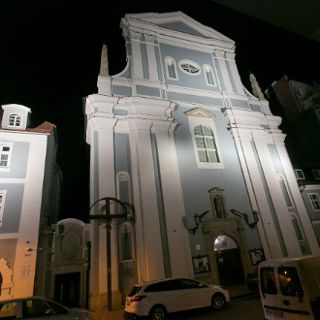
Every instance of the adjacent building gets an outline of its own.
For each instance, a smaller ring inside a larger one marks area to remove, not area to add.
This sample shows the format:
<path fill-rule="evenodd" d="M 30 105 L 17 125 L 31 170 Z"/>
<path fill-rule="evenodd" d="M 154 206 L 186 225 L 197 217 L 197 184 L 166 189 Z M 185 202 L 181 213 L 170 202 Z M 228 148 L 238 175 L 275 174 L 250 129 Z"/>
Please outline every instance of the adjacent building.
<path fill-rule="evenodd" d="M 57 141 L 56 127 L 49 122 L 45 122 L 34 128 L 30 128 L 30 118 L 31 110 L 27 107 L 16 104 L 2 105 L 0 116 L 1 125 L 0 130 L 0 299 L 33 295 L 36 273 L 37 257 L 44 250 L 39 244 L 39 231 L 57 218 L 59 213 L 60 175 L 60 170 L 56 163 Z M 44 272 L 41 267 L 38 272 Z"/>
<path fill-rule="evenodd" d="M 272 106 L 277 113 L 282 114 L 284 121 L 284 125 L 287 135 L 286 144 L 289 155 L 294 167 L 297 180 L 309 217 L 311 221 L 319 244 L 320 244 L 320 155 L 319 151 L 320 147 L 320 87 L 318 83 L 307 84 L 302 82 L 290 79 L 284 75 L 280 80 L 274 81 L 267 92 Z"/>
<path fill-rule="evenodd" d="M 97 93 L 88 96 L 85 101 L 86 139 L 90 147 L 90 197 L 92 214 L 121 214 L 110 221 L 108 230 L 102 220 L 91 220 L 91 244 L 90 309 L 104 308 L 111 297 L 113 306 L 121 304 L 132 283 L 170 276 L 195 276 L 200 279 L 227 285 L 242 282 L 255 271 L 259 262 L 266 258 L 320 254 L 319 246 L 298 186 L 295 174 L 284 143 L 285 136 L 279 128 L 281 118 L 272 114 L 254 75 L 250 76 L 253 94 L 243 87 L 236 64 L 234 41 L 209 27 L 203 25 L 181 12 L 128 14 L 120 21 L 126 45 L 127 65 L 118 75 L 109 76 L 106 45 L 103 47 Z M 105 207 L 105 197 L 117 199 L 134 209 L 135 219 L 123 219 L 118 206 Z"/>

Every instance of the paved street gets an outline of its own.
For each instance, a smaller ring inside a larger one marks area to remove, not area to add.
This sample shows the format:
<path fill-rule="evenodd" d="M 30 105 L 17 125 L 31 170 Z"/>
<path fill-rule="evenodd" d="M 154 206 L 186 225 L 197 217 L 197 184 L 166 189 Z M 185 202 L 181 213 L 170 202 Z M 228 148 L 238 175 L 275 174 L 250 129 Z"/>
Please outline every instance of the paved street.
<path fill-rule="evenodd" d="M 202 310 L 190 311 L 173 315 L 170 316 L 170 320 L 195 320 L 193 319 L 202 320 L 217 320 L 221 319 L 225 320 L 229 320 L 233 319 L 238 320 L 260 320 L 264 319 L 261 305 L 260 300 L 258 296 L 245 296 L 232 299 L 229 305 L 223 311 L 217 312 L 209 310 Z M 123 309 L 118 309 L 120 310 L 102 312 L 93 315 L 95 320 L 123 320 Z"/>

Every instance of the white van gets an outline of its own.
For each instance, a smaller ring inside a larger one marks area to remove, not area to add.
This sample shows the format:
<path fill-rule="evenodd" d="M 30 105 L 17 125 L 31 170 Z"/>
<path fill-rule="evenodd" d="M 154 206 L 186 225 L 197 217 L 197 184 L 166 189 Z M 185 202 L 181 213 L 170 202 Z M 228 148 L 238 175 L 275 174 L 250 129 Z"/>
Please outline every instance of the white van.
<path fill-rule="evenodd" d="M 265 319 L 272 320 L 288 319 L 293 320 L 300 320 L 311 319 L 320 320 L 320 256 L 307 256 L 309 257 L 273 259 L 259 263 L 259 291 L 264 312 Z"/>

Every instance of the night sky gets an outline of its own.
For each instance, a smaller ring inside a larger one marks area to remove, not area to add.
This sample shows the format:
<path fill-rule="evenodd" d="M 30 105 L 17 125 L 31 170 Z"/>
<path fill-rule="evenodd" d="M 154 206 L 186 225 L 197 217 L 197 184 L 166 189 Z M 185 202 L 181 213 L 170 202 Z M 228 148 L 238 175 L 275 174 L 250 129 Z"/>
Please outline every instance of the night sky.
<path fill-rule="evenodd" d="M 319 62 L 320 44 L 294 34 L 289 33 L 271 25 L 226 8 L 207 0 L 187 1 L 120 1 L 114 2 L 93 0 L 85 2 L 78 1 L 24 0 L 0 0 L 0 104 L 19 103 L 32 109 L 32 125 L 35 126 L 44 121 L 49 121 L 57 125 L 59 141 L 58 163 L 63 172 L 64 182 L 61 218 L 72 217 L 86 220 L 89 206 L 89 194 L 88 163 L 89 149 L 85 142 L 83 103 L 83 97 L 97 92 L 96 83 L 99 70 L 100 56 L 102 43 L 106 43 L 108 47 L 110 75 L 122 71 L 126 63 L 125 45 L 120 28 L 120 20 L 124 13 L 182 11 L 202 23 L 224 34 L 236 42 L 236 60 L 243 83 L 250 89 L 248 75 L 250 70 L 254 73 L 263 90 L 285 74 L 290 78 L 309 83 L 320 80 L 320 66 Z"/>

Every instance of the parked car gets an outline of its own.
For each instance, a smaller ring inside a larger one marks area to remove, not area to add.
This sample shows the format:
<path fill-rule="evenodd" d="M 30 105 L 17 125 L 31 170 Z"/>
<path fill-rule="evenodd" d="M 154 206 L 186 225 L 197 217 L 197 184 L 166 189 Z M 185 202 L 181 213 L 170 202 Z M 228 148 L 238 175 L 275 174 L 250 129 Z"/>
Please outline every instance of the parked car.
<path fill-rule="evenodd" d="M 73 308 L 69 308 L 52 300 L 41 297 L 33 296 L 35 297 L 13 299 L 5 300 L 0 301 L 0 320 L 15 319 L 21 319 L 25 318 L 39 320 L 43 319 L 50 320 L 90 320 L 90 313 L 86 310 Z"/>
<path fill-rule="evenodd" d="M 126 299 L 124 314 L 124 318 L 136 318 L 142 316 L 147 316 L 153 320 L 165 320 L 167 313 L 175 312 L 199 308 L 211 307 L 215 310 L 221 310 L 230 299 L 228 290 L 220 286 L 208 284 L 189 278 L 165 278 L 167 279 L 158 280 L 144 283 L 133 286 Z"/>

